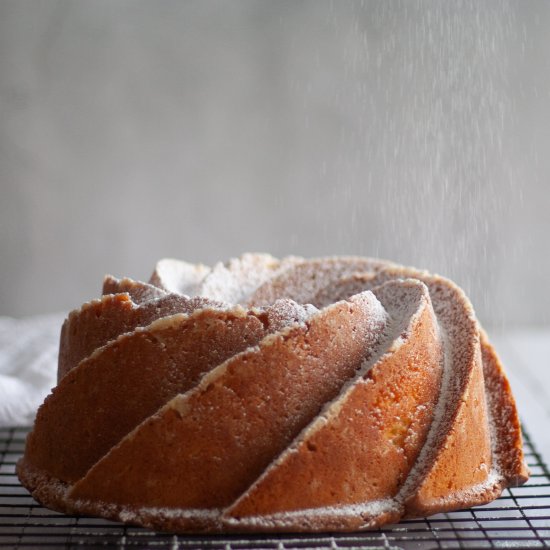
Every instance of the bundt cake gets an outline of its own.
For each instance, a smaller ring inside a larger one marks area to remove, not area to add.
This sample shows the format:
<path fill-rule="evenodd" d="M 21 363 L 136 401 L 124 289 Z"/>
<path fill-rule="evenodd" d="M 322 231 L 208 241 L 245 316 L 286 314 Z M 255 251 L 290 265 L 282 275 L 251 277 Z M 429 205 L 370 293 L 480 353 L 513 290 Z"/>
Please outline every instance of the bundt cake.
<path fill-rule="evenodd" d="M 373 528 L 388 522 L 481 504 L 498 497 L 504 488 L 524 483 L 528 477 L 516 408 L 501 365 L 463 292 L 447 279 L 387 262 L 357 257 L 307 259 L 292 257 L 281 260 L 262 254 L 247 254 L 211 268 L 173 260 L 160 260 L 148 284 L 106 276 L 102 296 L 69 314 L 61 330 L 58 383 L 40 408 L 17 469 L 21 481 L 41 504 L 63 512 L 95 515 L 175 532 L 284 531 L 347 531 Z"/>

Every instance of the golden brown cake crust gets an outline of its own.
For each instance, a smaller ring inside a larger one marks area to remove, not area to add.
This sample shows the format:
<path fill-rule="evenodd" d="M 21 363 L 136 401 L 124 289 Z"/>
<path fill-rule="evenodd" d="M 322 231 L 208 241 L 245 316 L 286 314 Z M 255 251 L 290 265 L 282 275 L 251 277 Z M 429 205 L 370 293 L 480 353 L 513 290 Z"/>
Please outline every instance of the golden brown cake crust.
<path fill-rule="evenodd" d="M 191 314 L 194 310 L 206 307 L 223 308 L 223 304 L 209 299 L 197 297 L 193 298 L 161 292 L 157 294 L 150 291 L 151 286 L 126 279 L 120 281 L 113 278 L 105 278 L 110 282 L 103 287 L 118 293 L 102 295 L 101 299 L 88 302 L 79 309 L 71 312 L 62 327 L 60 339 L 60 348 L 58 364 L 58 382 L 62 379 L 68 372 L 97 349 L 125 333 L 131 332 L 139 327 L 145 327 L 155 320 L 178 313 Z"/>
<path fill-rule="evenodd" d="M 360 295 L 349 302 L 340 302 L 311 317 L 307 324 L 291 327 L 281 333 L 265 338 L 258 347 L 235 356 L 209 373 L 193 391 L 177 397 L 125 439 L 96 465 L 71 489 L 71 499 L 99 500 L 102 495 L 108 494 L 108 502 L 135 506 L 144 501 L 158 508 L 188 508 L 195 509 L 222 508 L 232 503 L 261 473 L 269 464 L 318 413 L 323 405 L 337 395 L 342 384 L 353 376 L 365 358 L 370 344 L 381 332 L 384 326 L 382 317 L 377 333 L 370 330 L 371 303 L 376 299 Z M 151 461 L 160 454 L 164 457 L 162 467 L 151 472 Z M 141 476 L 148 476 L 149 484 L 135 483 Z M 333 336 L 334 325 L 343 328 Z M 133 465 L 130 473 L 123 466 L 129 463 Z M 105 471 L 117 473 L 106 477 Z M 172 489 L 168 493 L 165 489 L 168 483 Z"/>
<path fill-rule="evenodd" d="M 106 276 L 103 297 L 70 314 L 62 329 L 58 384 L 39 411 L 17 471 L 23 484 L 45 505 L 61 511 L 92 514 L 166 530 L 189 532 L 361 530 L 411 517 L 483 503 L 497 497 L 505 487 L 524 483 L 529 475 L 523 457 L 520 426 L 512 394 L 501 365 L 463 292 L 446 278 L 382 261 L 356 257 L 276 259 L 268 255 L 249 254 L 211 268 L 170 260 L 159 262 L 149 284 Z"/>
<path fill-rule="evenodd" d="M 414 311 L 410 317 L 399 319 L 388 330 L 394 345 L 360 373 L 356 381 L 323 412 L 322 418 L 313 423 L 301 436 L 224 515 L 236 525 L 262 524 L 261 516 L 278 514 L 288 529 L 300 530 L 305 519 L 295 511 L 325 507 L 360 506 L 367 501 L 378 502 L 393 498 L 405 480 L 427 435 L 438 398 L 442 366 L 442 351 L 438 339 L 438 331 L 427 288 L 414 280 L 405 285 L 389 282 L 373 291 L 385 306 L 387 297 L 409 300 L 415 294 Z M 348 529 L 356 527 L 357 518 L 348 518 Z M 368 508 L 364 509 L 362 523 L 368 519 Z M 288 491 L 289 487 L 301 486 L 301 491 Z M 386 307 L 391 316 L 391 300 Z M 403 388 L 415 388 L 413 393 Z"/>
<path fill-rule="evenodd" d="M 231 312 L 203 309 L 190 316 L 180 314 L 157 321 L 147 328 L 123 335 L 95 352 L 64 377 L 40 409 L 35 422 L 35 428 L 28 437 L 26 453 L 27 460 L 63 481 L 73 483 L 82 477 L 88 469 L 137 425 L 155 412 L 174 396 L 194 386 L 206 372 L 225 359 L 255 344 L 266 334 L 264 326 L 256 316 L 241 311 Z M 65 451 L 59 454 L 60 445 Z"/>

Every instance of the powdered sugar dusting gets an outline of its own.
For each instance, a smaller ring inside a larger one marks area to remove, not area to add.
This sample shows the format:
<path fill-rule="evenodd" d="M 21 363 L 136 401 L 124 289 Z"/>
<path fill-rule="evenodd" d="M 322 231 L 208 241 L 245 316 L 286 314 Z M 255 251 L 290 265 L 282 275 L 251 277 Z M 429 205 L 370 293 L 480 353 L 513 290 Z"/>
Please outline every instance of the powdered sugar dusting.
<path fill-rule="evenodd" d="M 132 522 L 141 517 L 148 517 L 172 519 L 195 519 L 216 521 L 221 515 L 222 509 L 200 509 L 156 507 L 140 507 L 135 509 L 123 507 L 117 510 L 117 514 L 122 522 Z M 104 504 L 105 508 L 110 505 Z"/>
<path fill-rule="evenodd" d="M 297 260 L 291 257 L 281 261 L 268 254 L 245 254 L 239 258 L 229 260 L 226 264 L 220 263 L 216 264 L 197 290 L 198 295 L 233 303 L 245 303 L 250 295 L 263 283 L 283 271 Z"/>
<path fill-rule="evenodd" d="M 249 298 L 249 304 L 256 306 L 269 305 L 279 298 L 290 298 L 300 303 L 312 303 L 318 307 L 327 304 L 319 304 L 316 300 L 318 294 L 325 288 L 342 278 L 350 277 L 356 273 L 366 273 L 375 272 L 383 266 L 382 262 L 366 258 L 354 257 L 331 257 L 327 258 L 297 261 L 286 270 L 267 281 L 256 290 Z"/>
<path fill-rule="evenodd" d="M 268 515 L 240 517 L 238 518 L 227 515 L 223 517 L 223 522 L 230 526 L 262 529 L 272 527 L 291 529 L 300 526 L 326 522 L 331 523 L 336 523 L 340 520 L 357 521 L 358 519 L 363 523 L 363 527 L 369 527 L 371 523 L 381 516 L 386 514 L 392 516 L 399 515 L 400 511 L 399 505 L 391 499 L 383 499 L 357 504 L 337 506 L 328 506 L 276 513 Z"/>
<path fill-rule="evenodd" d="M 304 324 L 312 316 L 319 311 L 316 307 L 310 304 L 301 305 L 289 299 L 279 299 L 272 305 L 264 309 L 268 317 L 270 332 L 277 332 L 290 325 L 295 324 Z"/>
<path fill-rule="evenodd" d="M 210 272 L 210 267 L 200 264 L 191 264 L 183 261 L 167 258 L 159 261 L 156 266 L 155 270 L 150 279 L 150 283 L 169 292 L 185 295 L 192 295 L 196 294 L 198 286 L 201 282 Z"/>

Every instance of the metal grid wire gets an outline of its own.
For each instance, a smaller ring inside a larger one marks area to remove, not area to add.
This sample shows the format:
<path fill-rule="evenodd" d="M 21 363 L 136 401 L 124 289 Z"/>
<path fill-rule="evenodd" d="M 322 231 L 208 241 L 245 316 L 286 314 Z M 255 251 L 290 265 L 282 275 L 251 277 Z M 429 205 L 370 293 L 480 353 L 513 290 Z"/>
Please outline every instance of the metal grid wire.
<path fill-rule="evenodd" d="M 457 512 L 436 515 L 426 519 L 406 521 L 374 531 L 354 534 L 233 536 L 178 536 L 156 532 L 95 518 L 62 515 L 41 507 L 20 484 L 15 474 L 15 464 L 23 451 L 27 428 L 0 429 L 0 546 L 16 549 L 39 548 L 128 548 L 213 549 L 226 550 L 249 549 L 259 550 L 268 549 L 280 550 L 291 549 L 364 549 L 375 548 L 398 549 L 467 548 L 550 548 L 550 474 L 527 433 L 524 433 L 526 457 L 532 473 L 530 480 L 525 486 L 508 490 L 496 501 L 487 505 Z"/>

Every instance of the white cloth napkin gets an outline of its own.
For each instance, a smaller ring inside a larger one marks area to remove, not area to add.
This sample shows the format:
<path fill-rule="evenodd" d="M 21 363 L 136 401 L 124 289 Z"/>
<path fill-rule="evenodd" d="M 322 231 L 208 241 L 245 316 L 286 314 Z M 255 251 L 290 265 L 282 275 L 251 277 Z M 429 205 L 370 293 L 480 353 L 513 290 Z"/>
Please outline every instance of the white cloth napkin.
<path fill-rule="evenodd" d="M 19 319 L 0 316 L 0 427 L 13 426 L 24 426 L 32 424 L 37 409 L 56 382 L 58 348 L 60 330 L 65 314 L 51 314 Z"/>

